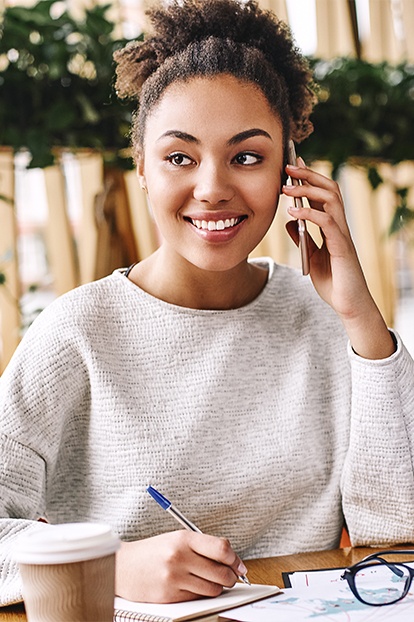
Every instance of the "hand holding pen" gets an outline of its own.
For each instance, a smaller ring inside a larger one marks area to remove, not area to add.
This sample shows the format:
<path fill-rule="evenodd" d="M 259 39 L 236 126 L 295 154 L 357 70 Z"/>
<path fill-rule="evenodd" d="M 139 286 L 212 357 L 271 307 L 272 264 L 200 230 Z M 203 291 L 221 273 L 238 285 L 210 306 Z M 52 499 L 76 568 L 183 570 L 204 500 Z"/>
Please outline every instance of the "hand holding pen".
<path fill-rule="evenodd" d="M 193 531 L 202 534 L 201 530 L 187 518 L 167 499 L 153 487 L 149 485 L 147 491 L 151 496 L 162 508 L 168 512 L 183 526 L 189 531 Z M 246 584 L 250 585 L 249 581 L 245 575 L 247 571 L 243 563 L 238 569 L 240 572 L 238 578 Z"/>

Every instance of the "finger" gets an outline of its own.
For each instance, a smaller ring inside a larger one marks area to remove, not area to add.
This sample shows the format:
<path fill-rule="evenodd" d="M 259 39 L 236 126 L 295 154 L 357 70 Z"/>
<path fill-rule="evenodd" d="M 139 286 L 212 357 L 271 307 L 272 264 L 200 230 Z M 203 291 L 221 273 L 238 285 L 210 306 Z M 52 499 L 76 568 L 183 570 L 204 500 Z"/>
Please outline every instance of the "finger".
<path fill-rule="evenodd" d="M 187 579 L 184 585 L 179 589 L 173 589 L 169 590 L 168 586 L 161 590 L 156 591 L 154 597 L 152 597 L 151 602 L 168 603 L 194 600 L 198 598 L 209 597 L 213 598 L 219 596 L 223 591 L 223 587 L 217 584 L 211 583 L 190 575 L 187 575 Z"/>
<path fill-rule="evenodd" d="M 233 566 L 237 567 L 241 560 L 240 559 L 232 548 L 229 540 L 205 534 L 193 533 L 189 533 L 190 538 L 190 545 L 193 550 L 199 554 L 228 566 Z"/>
<path fill-rule="evenodd" d="M 286 173 L 292 178 L 300 180 L 304 185 L 307 184 L 317 186 L 333 192 L 342 200 L 341 192 L 339 186 L 335 181 L 316 171 L 306 166 L 301 159 L 301 166 L 286 165 Z"/>
<path fill-rule="evenodd" d="M 291 178 L 299 181 L 302 183 L 283 186 L 287 189 L 286 195 L 296 197 L 307 198 L 312 208 L 321 210 L 325 208 L 324 203 L 330 201 L 333 207 L 338 209 L 341 213 L 344 212 L 343 201 L 339 185 L 331 179 L 306 167 L 302 158 L 298 158 L 298 166 L 294 166 L 288 165 L 286 169 Z M 301 194 L 292 194 L 290 191 L 292 187 Z M 321 193 L 316 195 L 314 193 L 317 188 L 321 188 Z"/>
<path fill-rule="evenodd" d="M 213 597 L 219 595 L 224 587 L 231 587 L 237 582 L 237 577 L 232 568 L 215 560 L 210 558 L 208 543 L 202 541 L 211 540 L 211 536 L 180 530 L 175 532 L 173 542 L 174 546 L 166 547 L 163 553 L 163 565 L 159 570 L 161 579 L 160 583 L 163 587 L 163 599 L 170 597 L 170 590 L 174 593 L 174 599 L 177 600 L 177 591 L 183 592 L 183 598 L 188 600 L 191 593 L 193 598 L 200 596 Z M 217 548 L 213 542 L 213 549 Z M 219 540 L 217 537 L 212 540 Z"/>
<path fill-rule="evenodd" d="M 307 220 L 318 226 L 322 234 L 323 242 L 321 249 L 325 248 L 332 257 L 341 257 L 350 256 L 350 254 L 355 255 L 355 248 L 353 244 L 352 239 L 348 230 L 342 231 L 333 217 L 325 212 L 321 212 L 311 209 L 305 208 L 301 210 L 292 210 L 295 214 L 302 218 L 306 211 Z"/>
<path fill-rule="evenodd" d="M 221 588 L 225 587 L 230 588 L 234 586 L 238 579 L 237 576 L 231 567 L 200 556 L 195 564 L 191 573 L 193 579 L 197 578 L 201 582 L 197 593 L 202 593 L 204 594 L 207 589 L 208 593 L 205 595 L 210 595 L 210 591 L 216 591 L 218 585 Z M 198 591 L 202 588 L 202 592 Z"/>
<path fill-rule="evenodd" d="M 342 213 L 343 211 L 343 206 L 339 196 L 334 192 L 328 189 L 312 185 L 302 185 L 296 186 L 288 185 L 284 185 L 282 189 L 284 194 L 293 197 L 307 198 L 309 202 L 313 202 L 321 206 L 320 209 L 323 209 L 325 206 L 335 208 L 339 208 Z"/>
<path fill-rule="evenodd" d="M 225 569 L 229 568 L 236 577 L 246 574 L 247 568 L 239 557 L 232 548 L 230 543 L 227 539 L 203 534 L 193 534 L 190 545 L 195 552 L 204 557 L 217 563 Z"/>
<path fill-rule="evenodd" d="M 316 225 L 327 235 L 335 229 L 338 230 L 340 228 L 335 218 L 330 214 L 326 212 L 308 208 L 297 208 L 292 206 L 288 208 L 289 214 L 296 219 L 302 219 L 313 223 Z"/>
<path fill-rule="evenodd" d="M 195 574 L 189 572 L 182 583 L 182 588 L 179 592 L 184 592 L 187 600 L 197 597 L 215 598 L 216 596 L 220 596 L 224 588 L 231 588 L 236 582 L 236 580 L 233 573 L 233 580 L 228 585 L 224 584 L 219 581 L 212 581 L 203 577 L 198 574 L 199 570 L 198 567 Z"/>
<path fill-rule="evenodd" d="M 291 220 L 286 223 L 285 227 L 288 233 L 291 238 L 296 245 L 299 246 L 299 238 L 298 225 L 297 220 Z M 309 253 L 310 258 L 319 248 L 319 247 L 314 240 L 311 235 L 307 231 L 306 236 L 307 234 Z"/>
<path fill-rule="evenodd" d="M 312 216 L 309 212 L 315 212 L 326 213 L 333 217 L 343 233 L 348 232 L 348 227 L 342 202 L 339 201 L 337 196 L 329 191 L 311 186 L 283 186 L 283 193 L 287 196 L 294 198 L 307 198 L 312 209 L 306 208 L 297 208 L 296 205 L 288 207 L 288 211 L 293 217 L 312 221 Z"/>

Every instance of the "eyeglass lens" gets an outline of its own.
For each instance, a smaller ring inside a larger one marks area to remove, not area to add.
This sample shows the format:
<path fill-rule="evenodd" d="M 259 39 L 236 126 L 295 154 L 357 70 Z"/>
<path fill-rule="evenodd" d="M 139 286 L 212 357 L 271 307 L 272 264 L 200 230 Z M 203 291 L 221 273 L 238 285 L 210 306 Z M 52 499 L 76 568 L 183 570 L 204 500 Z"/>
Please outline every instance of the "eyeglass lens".
<path fill-rule="evenodd" d="M 361 598 L 368 604 L 388 604 L 397 601 L 402 597 L 407 585 L 410 581 L 410 574 L 407 568 L 394 563 L 395 571 L 390 567 L 384 564 L 374 564 L 371 566 L 362 568 L 355 573 L 355 587 Z"/>

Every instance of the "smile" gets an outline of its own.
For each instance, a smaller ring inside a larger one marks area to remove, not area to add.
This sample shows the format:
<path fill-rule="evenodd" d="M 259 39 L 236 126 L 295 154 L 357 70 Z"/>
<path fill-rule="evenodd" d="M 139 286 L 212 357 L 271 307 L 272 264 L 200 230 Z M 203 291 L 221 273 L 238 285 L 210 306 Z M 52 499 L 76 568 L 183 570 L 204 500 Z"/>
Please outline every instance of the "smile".
<path fill-rule="evenodd" d="M 244 220 L 247 216 L 240 216 L 240 217 L 221 220 L 216 221 L 210 220 L 196 220 L 189 218 L 185 219 L 196 227 L 196 228 L 205 230 L 214 231 L 219 231 L 231 228 L 237 225 Z"/>

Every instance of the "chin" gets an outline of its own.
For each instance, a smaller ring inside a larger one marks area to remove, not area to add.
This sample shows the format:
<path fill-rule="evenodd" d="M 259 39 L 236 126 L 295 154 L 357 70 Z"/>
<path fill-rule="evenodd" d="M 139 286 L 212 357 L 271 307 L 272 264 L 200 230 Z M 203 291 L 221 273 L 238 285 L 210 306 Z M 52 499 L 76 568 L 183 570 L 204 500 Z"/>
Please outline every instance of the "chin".
<path fill-rule="evenodd" d="M 189 259 L 188 260 L 194 267 L 202 271 L 207 272 L 212 272 L 223 273 L 231 271 L 241 264 L 247 262 L 248 256 L 231 260 L 227 256 L 226 258 L 220 257 L 211 257 L 207 258 L 207 257 L 193 261 Z"/>

